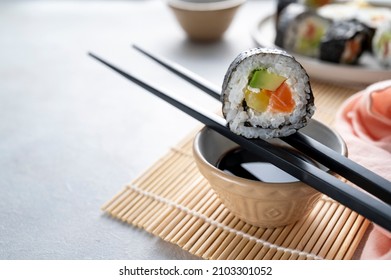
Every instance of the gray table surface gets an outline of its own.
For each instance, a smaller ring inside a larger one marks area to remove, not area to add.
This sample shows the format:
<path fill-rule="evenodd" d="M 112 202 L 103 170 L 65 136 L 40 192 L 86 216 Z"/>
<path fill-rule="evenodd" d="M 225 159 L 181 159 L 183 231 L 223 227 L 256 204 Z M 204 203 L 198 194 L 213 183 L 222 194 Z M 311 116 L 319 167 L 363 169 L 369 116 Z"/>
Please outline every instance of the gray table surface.
<path fill-rule="evenodd" d="M 240 51 L 254 46 L 250 32 L 258 20 L 275 10 L 273 1 L 249 1 L 239 11 L 234 21 L 222 40 L 212 44 L 199 44 L 188 41 L 163 0 L 135 1 L 0 1 L 0 259 L 197 259 L 197 257 L 142 230 L 116 221 L 103 214 L 100 207 L 133 179 L 139 175 L 200 124 L 176 109 L 152 96 L 87 56 L 87 51 L 93 51 L 123 68 L 143 77 L 157 86 L 184 95 L 208 109 L 216 110 L 220 105 L 130 48 L 130 44 L 135 43 L 181 64 L 220 86 L 228 65 Z"/>

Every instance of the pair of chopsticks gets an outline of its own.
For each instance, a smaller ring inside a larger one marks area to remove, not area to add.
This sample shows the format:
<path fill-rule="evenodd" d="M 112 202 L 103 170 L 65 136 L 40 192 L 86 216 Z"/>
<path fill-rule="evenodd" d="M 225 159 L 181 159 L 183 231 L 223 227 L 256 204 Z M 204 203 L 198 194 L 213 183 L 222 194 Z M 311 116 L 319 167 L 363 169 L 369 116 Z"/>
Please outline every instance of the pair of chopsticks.
<path fill-rule="evenodd" d="M 227 126 L 225 119 L 186 101 L 181 101 L 168 92 L 159 90 L 133 75 L 125 72 L 115 66 L 90 52 L 90 56 L 107 66 L 119 74 L 196 119 L 212 129 L 246 149 L 261 157 L 266 158 L 273 164 L 293 176 L 330 197 L 391 232 L 391 183 L 387 180 L 325 146 L 317 141 L 300 132 L 280 139 L 302 152 L 363 189 L 353 187 L 306 161 L 262 139 L 249 139 L 231 132 Z M 181 66 L 166 59 L 152 54 L 141 48 L 133 45 L 135 49 L 202 90 L 216 99 L 220 99 L 220 95 L 215 87 L 205 80 Z"/>

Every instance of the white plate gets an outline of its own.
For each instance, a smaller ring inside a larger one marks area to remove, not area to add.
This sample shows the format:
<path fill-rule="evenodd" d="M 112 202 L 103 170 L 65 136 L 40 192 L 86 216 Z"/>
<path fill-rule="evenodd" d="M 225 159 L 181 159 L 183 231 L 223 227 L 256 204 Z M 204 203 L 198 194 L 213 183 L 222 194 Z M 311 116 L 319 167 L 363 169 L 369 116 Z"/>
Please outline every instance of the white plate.
<path fill-rule="evenodd" d="M 379 6 L 387 7 L 391 7 L 391 1 L 389 0 L 366 0 L 366 2 L 372 5 Z"/>
<path fill-rule="evenodd" d="M 372 55 L 365 53 L 361 56 L 358 65 L 345 65 L 327 62 L 316 59 L 295 54 L 292 53 L 298 62 L 300 62 L 306 70 L 310 77 L 335 83 L 353 86 L 365 86 L 379 81 L 391 79 L 391 69 L 386 69 L 379 64 Z M 251 33 L 253 39 L 258 46 L 267 47 L 272 47 L 276 48 L 274 41 L 276 34 L 275 30 L 274 15 L 270 15 L 260 20 Z"/>

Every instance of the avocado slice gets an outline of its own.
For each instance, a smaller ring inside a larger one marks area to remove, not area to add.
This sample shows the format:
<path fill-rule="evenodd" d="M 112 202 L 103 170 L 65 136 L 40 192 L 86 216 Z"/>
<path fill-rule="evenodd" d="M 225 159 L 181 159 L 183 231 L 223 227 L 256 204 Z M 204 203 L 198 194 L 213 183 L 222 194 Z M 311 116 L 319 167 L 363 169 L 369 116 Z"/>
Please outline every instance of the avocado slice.
<path fill-rule="evenodd" d="M 265 89 L 271 91 L 275 91 L 286 79 L 285 77 L 277 75 L 273 73 L 268 72 L 266 69 L 260 69 L 254 71 L 250 81 L 248 85 L 252 88 L 256 88 Z"/>

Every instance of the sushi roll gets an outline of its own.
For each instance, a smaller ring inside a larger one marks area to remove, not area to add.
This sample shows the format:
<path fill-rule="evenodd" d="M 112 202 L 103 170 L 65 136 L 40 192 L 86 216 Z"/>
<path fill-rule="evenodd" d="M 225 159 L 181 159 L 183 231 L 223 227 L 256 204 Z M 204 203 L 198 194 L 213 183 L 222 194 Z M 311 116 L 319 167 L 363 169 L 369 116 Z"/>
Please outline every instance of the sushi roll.
<path fill-rule="evenodd" d="M 321 41 L 320 52 L 320 59 L 326 61 L 344 64 L 356 64 L 364 50 L 369 34 L 369 30 L 361 23 L 355 20 L 350 20 L 348 21 L 336 21 L 331 24 L 330 27 Z"/>
<path fill-rule="evenodd" d="M 299 129 L 307 125 L 315 110 L 314 99 L 308 75 L 302 66 L 289 54 L 282 50 L 263 48 L 256 48 L 240 53 L 229 67 L 224 79 L 221 98 L 222 104 L 222 112 L 231 131 L 247 138 L 255 138 L 268 139 L 286 136 L 294 133 Z"/>
<path fill-rule="evenodd" d="M 372 50 L 374 54 L 374 55 L 379 62 L 381 64 L 386 67 L 391 67 L 391 21 L 389 21 L 382 26 L 377 29 L 373 38 L 372 43 Z"/>
<path fill-rule="evenodd" d="M 328 29 L 331 22 L 332 21 L 319 15 L 313 10 L 299 4 L 289 4 L 281 13 L 277 24 L 275 44 L 280 47 L 290 52 L 316 58 L 319 58 L 319 48 L 321 39 Z"/>
<path fill-rule="evenodd" d="M 357 13 L 356 17 L 358 21 L 359 21 L 363 24 L 368 27 L 369 36 L 367 44 L 367 49 L 371 52 L 373 52 L 372 46 L 373 46 L 372 42 L 375 34 L 379 28 L 382 29 L 384 25 L 387 25 L 387 22 L 391 21 L 391 9 L 384 7 L 365 6 L 357 8 Z"/>

